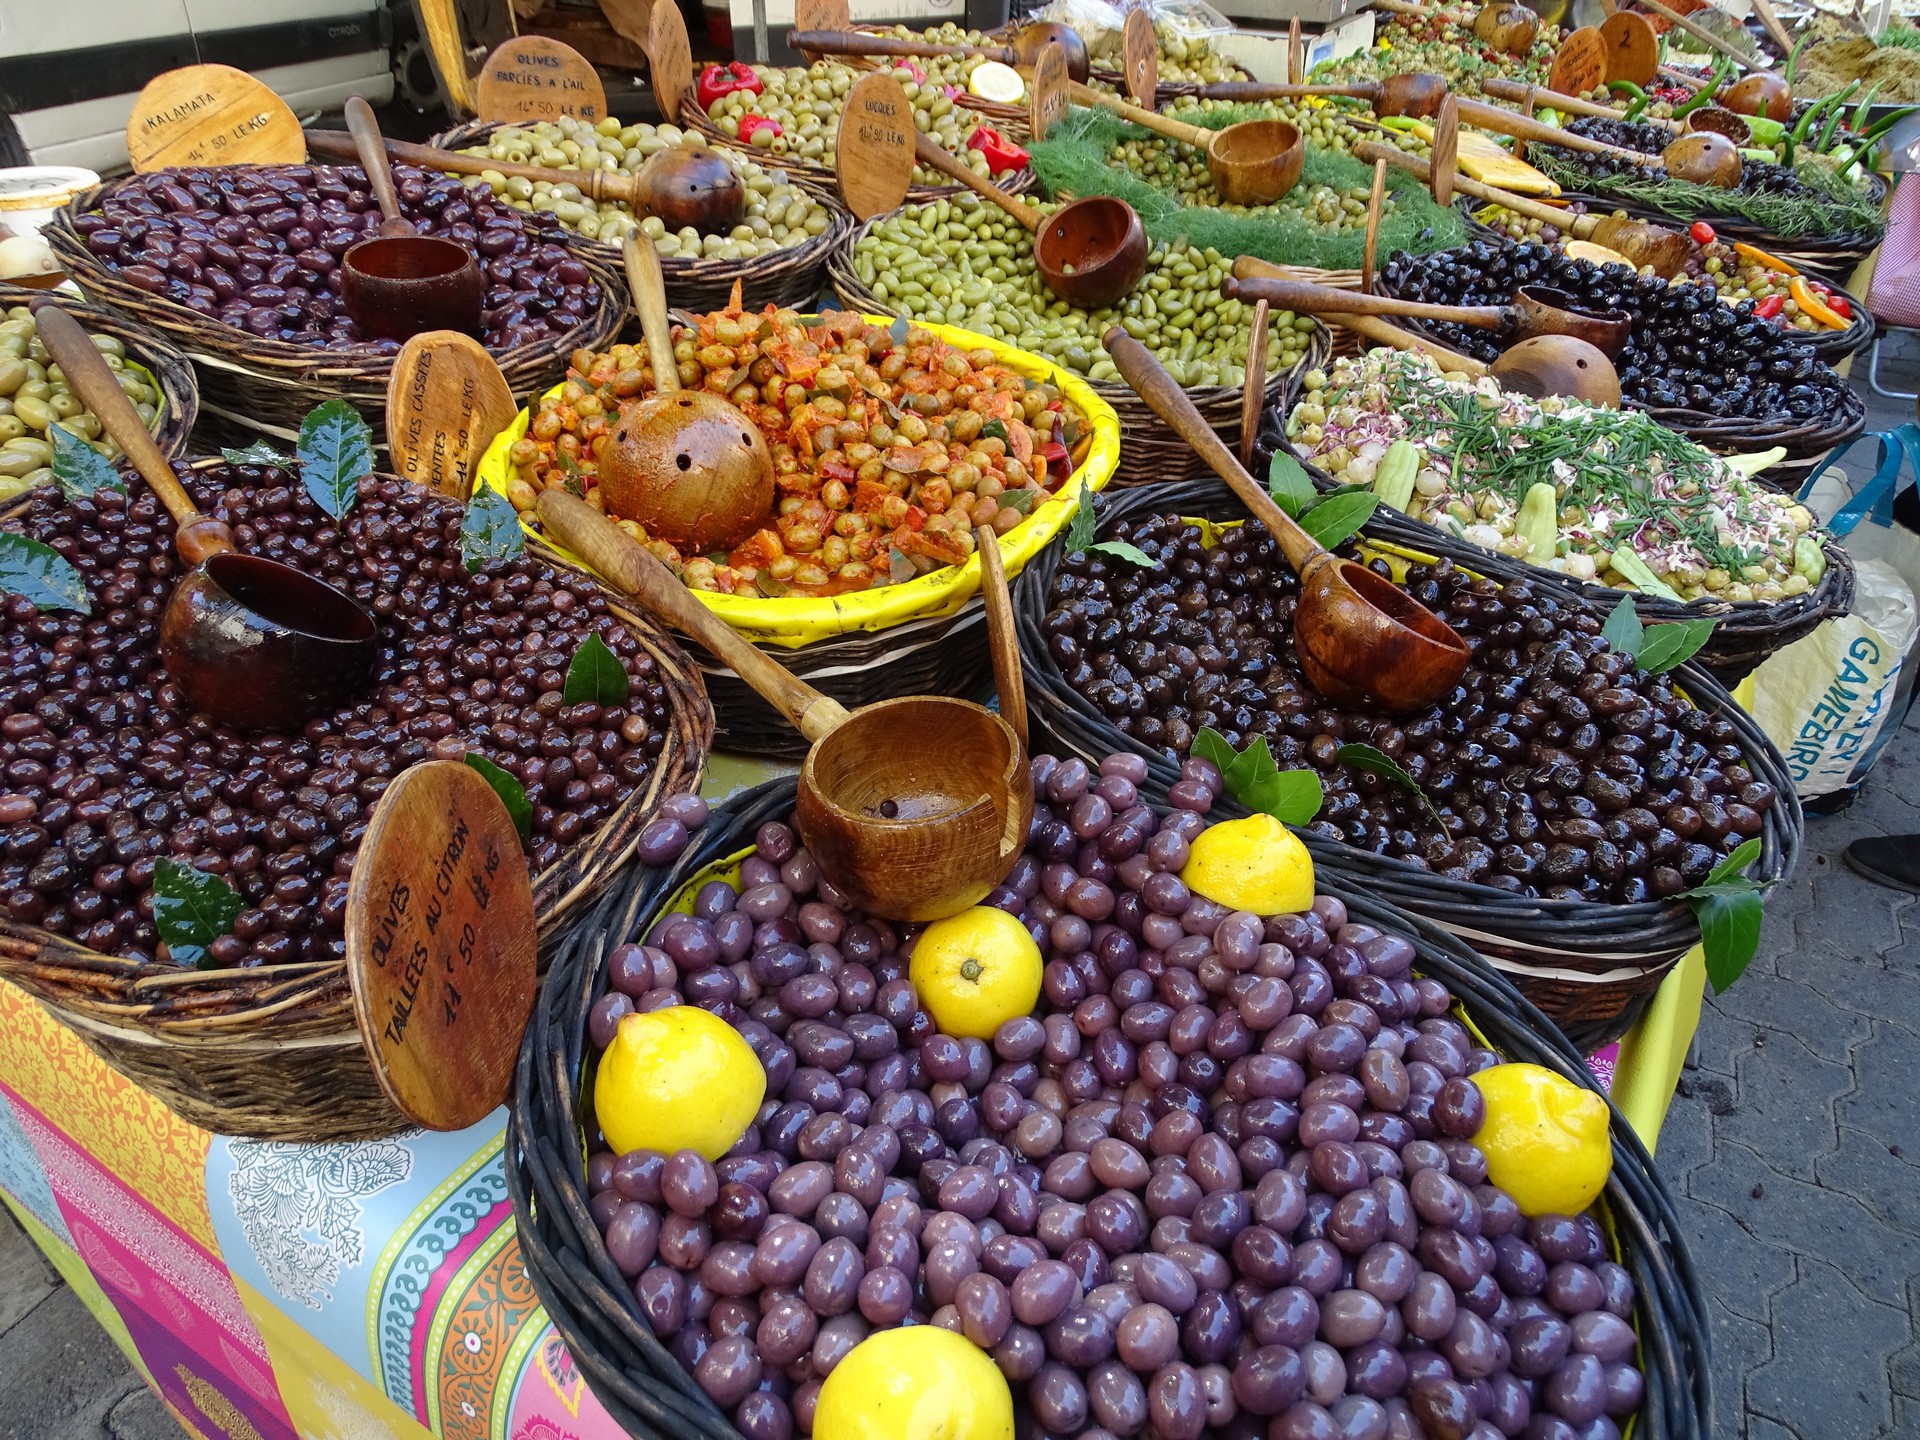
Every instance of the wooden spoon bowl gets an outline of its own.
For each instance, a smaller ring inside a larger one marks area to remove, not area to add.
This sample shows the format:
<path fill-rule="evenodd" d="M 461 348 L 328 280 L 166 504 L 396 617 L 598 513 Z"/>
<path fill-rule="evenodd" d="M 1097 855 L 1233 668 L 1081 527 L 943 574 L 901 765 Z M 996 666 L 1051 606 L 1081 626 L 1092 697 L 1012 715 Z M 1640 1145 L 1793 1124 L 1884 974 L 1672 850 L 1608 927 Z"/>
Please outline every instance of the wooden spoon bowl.
<path fill-rule="evenodd" d="M 1206 149 L 1210 179 L 1228 204 L 1259 206 L 1276 203 L 1298 185 L 1304 162 L 1304 139 L 1292 123 L 1276 119 L 1244 121 L 1219 131 Z"/>
<path fill-rule="evenodd" d="M 365 690 L 378 657 L 378 630 L 371 616 L 342 592 L 287 565 L 271 560 L 232 552 L 213 554 L 177 586 L 159 622 L 159 651 L 170 679 L 190 705 L 240 729 L 292 730 L 312 716 L 336 710 Z"/>
<path fill-rule="evenodd" d="M 1747 146 L 1753 140 L 1751 127 L 1742 115 L 1718 105 L 1708 105 L 1694 112 L 1686 118 L 1685 129 L 1689 132 L 1710 132 L 1724 136 L 1737 147 Z"/>
<path fill-rule="evenodd" d="M 1494 362 L 1490 371 L 1504 389 L 1536 398 L 1557 395 L 1612 409 L 1621 407 L 1621 391 L 1617 372 L 1608 354 L 1575 336 L 1556 334 L 1528 337 L 1507 348 Z"/>
<path fill-rule="evenodd" d="M 1524 55 L 1533 45 L 1539 31 L 1540 19 L 1527 5 L 1506 2 L 1485 5 L 1476 15 L 1471 27 L 1475 36 L 1497 49 L 1509 54 Z"/>
<path fill-rule="evenodd" d="M 1004 718 L 969 701 L 919 696 L 879 702 L 861 709 L 811 748 L 799 775 L 795 820 L 809 851 L 860 908 L 915 922 L 950 915 L 980 903 L 1007 872 L 1026 839 L 1034 804 L 1030 768 L 1018 737 Z"/>
<path fill-rule="evenodd" d="M 1034 22 L 1023 26 L 1014 34 L 1012 47 L 1022 68 L 1030 68 L 1048 43 L 1059 43 L 1064 56 L 1069 79 L 1078 83 L 1087 83 L 1090 73 L 1090 58 L 1083 39 L 1070 26 L 1056 22 Z"/>
<path fill-rule="evenodd" d="M 363 336 L 404 341 L 427 331 L 450 330 L 473 335 L 479 328 L 486 284 L 472 253 L 452 241 L 430 236 L 374 237 L 354 245 L 343 255 L 340 279 L 341 300 Z"/>
<path fill-rule="evenodd" d="M 1364 711 L 1407 712 L 1445 697 L 1465 671 L 1465 647 L 1458 633 L 1396 586 L 1359 563 L 1328 554 L 1302 568 L 1294 629 L 1295 648 L 1304 674 L 1314 688 L 1338 705 Z M 1354 655 L 1368 656 L 1367 674 L 1357 673 Z"/>
<path fill-rule="evenodd" d="M 740 222 L 746 207 L 744 185 L 734 168 L 704 145 L 674 145 L 657 153 L 640 168 L 636 177 L 639 189 L 649 196 L 648 210 L 674 232 L 690 226 L 705 234 L 724 234 Z"/>
<path fill-rule="evenodd" d="M 1034 258 L 1050 290 L 1082 309 L 1098 310 L 1115 304 L 1134 289 L 1146 271 L 1150 247 L 1140 216 L 1124 200 L 1107 196 L 1089 196 L 1073 202 L 1044 219 L 1034 234 Z"/>
<path fill-rule="evenodd" d="M 1751 73 L 1719 93 L 1718 104 L 1728 110 L 1745 115 L 1757 115 L 1783 122 L 1791 118 L 1793 103 L 1792 90 L 1780 76 L 1769 72 Z"/>
<path fill-rule="evenodd" d="M 1724 134 L 1710 130 L 1695 130 L 1684 134 L 1667 145 L 1662 153 L 1662 162 L 1671 177 L 1698 184 L 1729 188 L 1738 184 L 1744 170 L 1738 146 Z"/>
<path fill-rule="evenodd" d="M 1545 336 L 1571 336 L 1588 344 L 1610 358 L 1619 354 L 1630 337 L 1633 318 L 1624 311 L 1583 309 L 1578 298 L 1548 286 L 1523 286 L 1516 292 L 1513 304 L 1520 313 L 1519 332 L 1523 340 Z"/>

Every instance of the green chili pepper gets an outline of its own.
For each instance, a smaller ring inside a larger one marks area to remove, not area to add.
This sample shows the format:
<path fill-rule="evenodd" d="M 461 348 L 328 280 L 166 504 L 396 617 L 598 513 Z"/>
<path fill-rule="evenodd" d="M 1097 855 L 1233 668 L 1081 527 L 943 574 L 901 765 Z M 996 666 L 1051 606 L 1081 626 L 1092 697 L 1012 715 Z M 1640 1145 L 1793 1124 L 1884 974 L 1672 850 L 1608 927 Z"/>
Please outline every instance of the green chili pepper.
<path fill-rule="evenodd" d="M 1815 147 L 1818 152 L 1827 153 L 1843 119 L 1843 113 L 1846 101 L 1859 86 L 1860 80 L 1854 79 L 1833 99 L 1832 109 L 1828 112 L 1821 130 L 1819 140 Z"/>
<path fill-rule="evenodd" d="M 1813 33 L 1810 29 L 1802 35 L 1789 54 L 1784 67 L 1782 79 L 1791 88 L 1795 75 L 1798 61 L 1802 51 L 1811 39 Z"/>
<path fill-rule="evenodd" d="M 1856 108 L 1848 128 L 1857 133 L 1865 131 L 1871 106 L 1876 96 L 1884 86 L 1885 81 L 1877 81 L 1865 94 Z"/>
<path fill-rule="evenodd" d="M 1674 110 L 1672 119 L 1683 119 L 1694 111 L 1710 103 L 1731 73 L 1733 63 L 1729 57 L 1722 56 L 1718 60 L 1711 76 L 1692 97 Z"/>
<path fill-rule="evenodd" d="M 1864 138 L 1877 141 L 1896 125 L 1920 111 L 1920 106 L 1910 106 L 1900 108 L 1867 127 Z"/>
<path fill-rule="evenodd" d="M 1753 139 L 1756 144 L 1769 147 L 1779 144 L 1786 132 L 1786 127 L 1783 122 L 1761 115 L 1743 117 L 1747 122 Z"/>
<path fill-rule="evenodd" d="M 1623 117 L 1627 123 L 1634 123 L 1645 110 L 1652 99 L 1642 87 L 1632 82 L 1623 80 L 1609 81 L 1607 87 L 1611 92 L 1631 96 L 1631 101 Z"/>

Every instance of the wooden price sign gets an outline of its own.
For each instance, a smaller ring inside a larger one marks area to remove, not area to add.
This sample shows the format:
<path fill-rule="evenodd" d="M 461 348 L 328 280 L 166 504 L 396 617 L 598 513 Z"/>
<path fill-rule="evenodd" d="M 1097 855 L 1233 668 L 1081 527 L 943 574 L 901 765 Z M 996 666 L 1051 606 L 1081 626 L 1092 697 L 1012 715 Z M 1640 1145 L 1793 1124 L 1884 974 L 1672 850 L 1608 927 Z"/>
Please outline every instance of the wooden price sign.
<path fill-rule="evenodd" d="M 1259 420 L 1265 406 L 1266 366 L 1270 335 L 1270 303 L 1263 299 L 1255 303 L 1249 338 L 1249 350 L 1243 377 L 1239 454 L 1243 466 L 1252 467 Z"/>
<path fill-rule="evenodd" d="M 1594 27 L 1580 27 L 1566 36 L 1556 57 L 1547 87 L 1564 94 L 1580 95 L 1603 85 L 1608 77 L 1608 48 L 1599 30 Z"/>
<path fill-rule="evenodd" d="M 1622 80 L 1644 87 L 1654 79 L 1658 66 L 1658 39 L 1651 25 L 1643 15 L 1618 10 L 1597 28 L 1606 49 L 1607 81 Z"/>
<path fill-rule="evenodd" d="M 1069 105 L 1070 85 L 1064 51 L 1057 41 L 1050 40 L 1042 49 L 1034 64 L 1030 87 L 1030 129 L 1035 140 L 1044 140 L 1056 122 L 1065 115 Z"/>
<path fill-rule="evenodd" d="M 1123 31 L 1123 69 L 1127 91 L 1139 106 L 1148 110 L 1156 109 L 1158 44 L 1151 19 L 1144 5 L 1137 5 L 1126 13 Z"/>
<path fill-rule="evenodd" d="M 866 74 L 851 87 L 846 100 L 837 139 L 836 168 L 843 199 L 854 216 L 861 221 L 895 209 L 905 202 L 915 162 L 915 135 L 912 106 L 899 83 L 888 72 L 876 71 Z"/>
<path fill-rule="evenodd" d="M 134 171 L 145 173 L 172 167 L 241 164 L 294 164 L 306 160 L 305 140 L 296 116 L 276 93 L 252 75 L 230 66 L 207 63 L 164 72 L 150 81 L 137 98 L 126 127 L 127 148 Z"/>
<path fill-rule="evenodd" d="M 1449 92 L 1444 98 L 1433 122 L 1433 139 L 1430 152 L 1430 189 L 1436 203 L 1444 207 L 1451 204 L 1458 163 L 1459 129 L 1459 108 L 1457 95 Z"/>
<path fill-rule="evenodd" d="M 374 809 L 350 882 L 346 920 L 347 967 L 364 1046 L 384 1091 L 403 1114 L 431 1130 L 456 1130 L 477 1123 L 504 1101 L 535 992 L 537 939 L 530 877 L 517 832 L 504 804 L 481 774 L 459 762 L 430 760 L 397 776 Z"/>
<path fill-rule="evenodd" d="M 649 18 L 649 41 L 646 47 L 649 63 L 649 78 L 664 122 L 676 122 L 685 108 L 694 105 L 694 73 L 689 34 L 676 3 L 656 3 Z"/>
<path fill-rule="evenodd" d="M 517 404 L 496 362 L 476 340 L 456 331 L 429 331 L 410 338 L 396 358 L 387 388 L 386 411 L 387 440 L 396 474 L 463 503 L 473 492 L 478 463 L 493 438 L 516 418 Z"/>
<path fill-rule="evenodd" d="M 794 29 L 802 32 L 822 30 L 844 31 L 853 28 L 847 0 L 794 0 Z"/>
<path fill-rule="evenodd" d="M 484 61 L 476 88 L 477 113 L 480 120 L 519 123 L 570 117 L 597 123 L 608 114 L 604 87 L 595 69 L 581 54 L 562 42 L 538 35 L 514 37 L 498 46 Z"/>

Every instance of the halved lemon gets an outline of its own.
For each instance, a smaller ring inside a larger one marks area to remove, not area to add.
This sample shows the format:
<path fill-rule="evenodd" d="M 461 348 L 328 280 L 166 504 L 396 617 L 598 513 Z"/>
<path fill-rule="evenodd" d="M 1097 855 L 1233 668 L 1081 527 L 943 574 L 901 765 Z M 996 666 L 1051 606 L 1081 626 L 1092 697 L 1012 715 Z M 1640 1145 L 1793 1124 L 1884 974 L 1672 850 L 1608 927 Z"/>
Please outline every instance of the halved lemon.
<path fill-rule="evenodd" d="M 973 70 L 968 81 L 968 89 L 975 97 L 1007 104 L 1017 104 L 1026 96 L 1025 80 L 1011 67 L 999 61 L 985 61 Z"/>
<path fill-rule="evenodd" d="M 1588 261 L 1598 265 L 1613 263 L 1632 264 L 1625 255 L 1610 248 L 1585 240 L 1571 240 L 1563 247 L 1568 258 Z"/>

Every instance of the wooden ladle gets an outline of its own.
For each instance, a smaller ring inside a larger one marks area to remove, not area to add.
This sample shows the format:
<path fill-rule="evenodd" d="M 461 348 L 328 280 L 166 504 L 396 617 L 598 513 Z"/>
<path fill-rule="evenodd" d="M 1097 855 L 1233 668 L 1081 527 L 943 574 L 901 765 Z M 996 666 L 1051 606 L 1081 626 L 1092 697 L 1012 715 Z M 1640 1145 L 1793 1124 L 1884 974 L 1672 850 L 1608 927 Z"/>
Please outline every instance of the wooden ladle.
<path fill-rule="evenodd" d="M 656 216 L 673 231 L 691 226 L 704 234 L 724 233 L 740 223 L 746 208 L 744 186 L 738 173 L 722 157 L 704 145 L 679 144 L 658 152 L 633 174 L 603 168 L 564 170 L 465 154 L 439 148 L 389 140 L 383 146 L 390 160 L 449 173 L 475 175 L 490 172 L 556 185 L 571 184 L 592 201 L 625 204 L 638 216 Z M 339 155 L 351 146 L 351 138 L 329 130 L 308 132 L 308 147 L 314 155 Z"/>
<path fill-rule="evenodd" d="M 1301 583 L 1293 620 L 1296 651 L 1308 682 L 1335 703 L 1357 709 L 1401 713 L 1417 710 L 1446 696 L 1464 675 L 1470 652 L 1459 634 L 1402 590 L 1357 563 L 1334 556 L 1305 533 L 1254 480 L 1168 372 L 1141 343 L 1115 325 L 1102 338 L 1122 376 L 1158 416 L 1195 449 L 1272 534 Z"/>
<path fill-rule="evenodd" d="M 1621 311 L 1588 312 L 1578 309 L 1574 297 L 1546 286 L 1521 286 L 1509 305 L 1449 306 L 1356 292 L 1293 279 L 1228 276 L 1221 284 L 1222 295 L 1251 303 L 1264 300 L 1274 307 L 1310 314 L 1366 314 L 1448 322 L 1499 331 L 1521 340 L 1537 337 L 1574 337 L 1589 343 L 1611 357 L 1620 353 L 1631 333 L 1632 317 Z"/>
<path fill-rule="evenodd" d="M 739 409 L 719 394 L 680 388 L 658 253 L 644 232 L 629 233 L 623 251 L 633 302 L 653 367 L 654 394 L 622 405 L 600 467 L 600 494 L 609 513 L 639 522 L 652 538 L 665 539 L 689 555 L 732 548 L 772 520 L 775 500 L 774 463 L 763 434 Z"/>
<path fill-rule="evenodd" d="M 75 393 L 119 445 L 174 519 L 178 554 L 191 571 L 176 587 L 159 622 L 159 650 L 169 678 L 189 705 L 239 729 L 289 730 L 362 694 L 379 655 L 379 631 L 372 615 L 349 595 L 285 563 L 236 552 L 228 525 L 198 511 L 83 328 L 53 301 L 34 305 L 38 335 Z"/>
<path fill-rule="evenodd" d="M 1298 184 L 1306 150 L 1300 131 L 1291 123 L 1275 119 L 1248 120 L 1216 130 L 1181 122 L 1080 84 L 1062 79 L 1043 60 L 1035 65 L 1030 85 L 1032 126 L 1036 139 L 1042 139 L 1064 109 L 1067 97 L 1080 104 L 1106 108 L 1137 124 L 1204 152 L 1212 182 L 1225 203 L 1250 206 L 1273 205 Z"/>
<path fill-rule="evenodd" d="M 1070 78 L 1085 83 L 1090 73 L 1090 58 L 1076 33 L 1062 25 L 1041 23 L 1020 27 L 1009 46 L 973 46 L 914 40 L 851 30 L 811 30 L 790 32 L 788 40 L 793 49 L 809 54 L 867 57 L 932 58 L 967 58 L 976 56 L 1020 68 L 1030 66 L 1046 43 L 1061 43 Z"/>
<path fill-rule="evenodd" d="M 948 175 L 1008 213 L 1032 235 L 1034 262 L 1047 286 L 1056 295 L 1081 309 L 1096 310 L 1113 305 L 1130 293 L 1146 272 L 1150 247 L 1142 220 L 1126 201 L 1112 196 L 1090 196 L 1074 200 L 1049 217 L 983 178 L 918 129 L 911 130 L 917 161 Z"/>
<path fill-rule="evenodd" d="M 709 650 L 813 742 L 799 775 L 795 823 L 822 872 L 860 908 L 896 921 L 930 921 L 979 904 L 1009 872 L 1026 840 L 1035 802 L 1026 749 L 1008 720 L 977 704 L 947 697 L 915 696 L 877 702 L 850 713 L 838 702 L 805 684 L 725 624 L 650 553 L 584 502 L 563 490 L 546 490 L 536 505 L 543 526 L 612 585 Z"/>
<path fill-rule="evenodd" d="M 1540 109 L 1551 109 L 1560 113 L 1619 120 L 1624 118 L 1624 110 L 1545 87 L 1504 77 L 1484 76 L 1478 82 L 1483 94 L 1516 104 L 1528 112 Z M 1683 129 L 1683 123 L 1648 114 L 1642 116 L 1640 122 L 1676 131 Z"/>
<path fill-rule="evenodd" d="M 1433 190 L 1436 199 L 1447 204 L 1454 189 L 1555 227 L 1571 238 L 1590 240 L 1625 255 L 1635 266 L 1650 266 L 1661 278 L 1670 278 L 1681 270 L 1692 253 L 1694 245 L 1685 235 L 1621 216 L 1571 215 L 1567 212 L 1463 176 L 1438 170 L 1424 159 L 1389 145 L 1368 141 L 1355 146 L 1354 157 L 1370 163 L 1378 159 L 1414 175 Z"/>
<path fill-rule="evenodd" d="M 448 239 L 416 235 L 414 226 L 401 215 L 378 125 L 370 106 L 356 95 L 344 104 L 346 121 L 362 166 L 383 215 L 375 237 L 356 243 L 342 255 L 340 294 L 349 316 L 363 335 L 403 341 L 425 331 L 450 330 L 471 334 L 479 329 L 485 283 L 473 253 Z"/>

